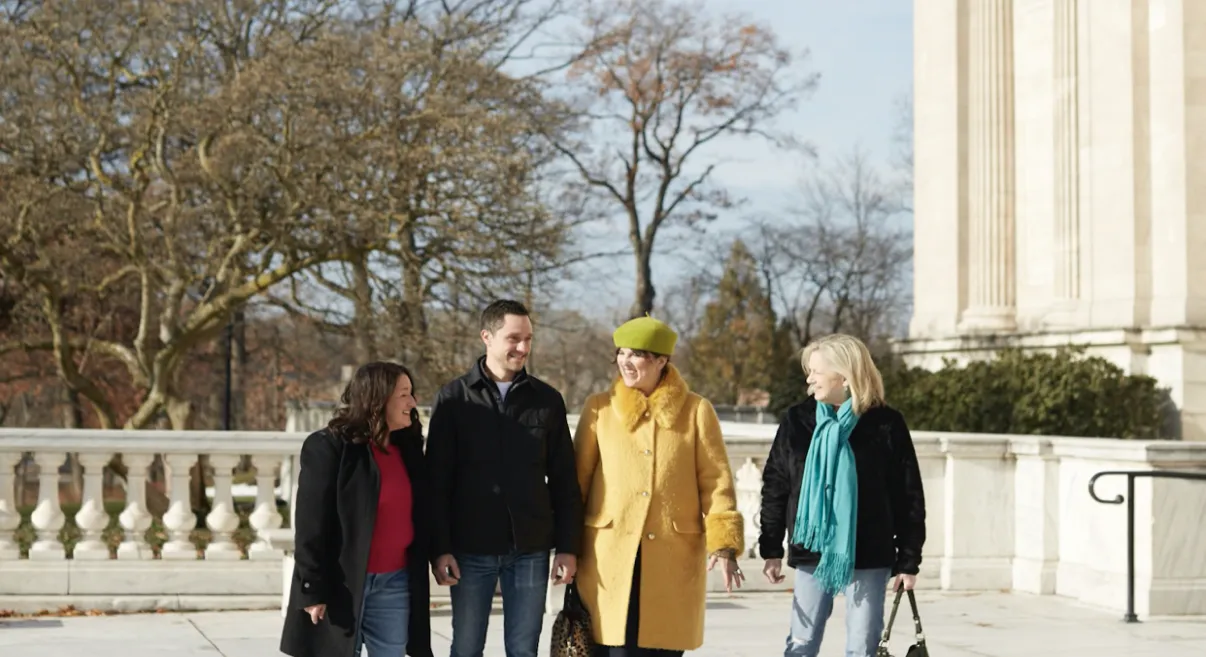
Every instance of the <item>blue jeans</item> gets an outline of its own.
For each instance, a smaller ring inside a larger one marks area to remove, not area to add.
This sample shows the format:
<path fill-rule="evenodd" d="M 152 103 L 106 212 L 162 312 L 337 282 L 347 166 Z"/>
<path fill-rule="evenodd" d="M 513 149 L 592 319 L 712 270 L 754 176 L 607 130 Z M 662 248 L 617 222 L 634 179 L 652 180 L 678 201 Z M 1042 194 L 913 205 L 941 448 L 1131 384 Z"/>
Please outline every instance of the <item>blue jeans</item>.
<path fill-rule="evenodd" d="M 407 569 L 386 573 L 366 574 L 364 594 L 355 643 L 354 657 L 359 657 L 362 646 L 367 646 L 370 657 L 405 657 L 408 641 L 410 610 L 410 584 Z"/>
<path fill-rule="evenodd" d="M 843 592 L 846 602 L 846 657 L 874 657 L 884 626 L 884 613 L 890 568 L 854 570 L 852 581 Z M 825 593 L 818 585 L 812 574 L 815 568 L 811 566 L 796 569 L 790 632 L 786 642 L 785 657 L 818 657 L 826 624 L 833 609 L 833 596 Z"/>
<path fill-rule="evenodd" d="M 546 596 L 550 573 L 550 552 L 512 553 L 504 556 L 455 554 L 461 577 L 458 583 L 450 587 L 453 632 L 451 657 L 483 657 L 490 614 L 495 591 L 500 579 L 503 604 L 504 641 L 506 657 L 536 657 L 542 628 Z"/>

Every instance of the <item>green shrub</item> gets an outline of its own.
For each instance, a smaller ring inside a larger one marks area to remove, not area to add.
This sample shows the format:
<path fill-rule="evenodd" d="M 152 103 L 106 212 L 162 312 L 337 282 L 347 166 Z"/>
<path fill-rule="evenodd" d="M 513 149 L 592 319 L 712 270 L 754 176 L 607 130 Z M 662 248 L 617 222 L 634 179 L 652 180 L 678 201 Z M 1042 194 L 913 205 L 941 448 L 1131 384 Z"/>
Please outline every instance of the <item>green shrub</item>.
<path fill-rule="evenodd" d="M 948 360 L 941 369 L 932 372 L 894 362 L 881 363 L 888 403 L 903 413 L 912 429 L 955 432 L 1048 435 L 1145 439 L 1176 437 L 1177 431 L 1169 419 L 1176 414 L 1167 392 L 1151 376 L 1127 375 L 1120 368 L 1101 357 L 1084 355 L 1084 348 L 1064 348 L 1052 353 L 1008 349 L 999 351 L 994 359 L 974 362 L 962 367 Z M 793 375 L 785 370 L 772 391 L 772 405 L 776 413 L 805 398 L 804 374 Z"/>

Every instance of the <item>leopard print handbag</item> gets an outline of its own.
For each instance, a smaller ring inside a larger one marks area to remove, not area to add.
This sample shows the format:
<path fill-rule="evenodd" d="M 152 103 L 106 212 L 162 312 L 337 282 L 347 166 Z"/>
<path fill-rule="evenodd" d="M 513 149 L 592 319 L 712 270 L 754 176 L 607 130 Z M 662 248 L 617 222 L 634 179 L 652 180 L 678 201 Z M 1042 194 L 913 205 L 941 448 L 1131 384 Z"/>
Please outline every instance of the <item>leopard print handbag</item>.
<path fill-rule="evenodd" d="M 591 628 L 591 618 L 579 595 L 575 582 L 566 586 L 563 608 L 554 621 L 551 631 L 550 657 L 591 657 L 594 647 Z"/>

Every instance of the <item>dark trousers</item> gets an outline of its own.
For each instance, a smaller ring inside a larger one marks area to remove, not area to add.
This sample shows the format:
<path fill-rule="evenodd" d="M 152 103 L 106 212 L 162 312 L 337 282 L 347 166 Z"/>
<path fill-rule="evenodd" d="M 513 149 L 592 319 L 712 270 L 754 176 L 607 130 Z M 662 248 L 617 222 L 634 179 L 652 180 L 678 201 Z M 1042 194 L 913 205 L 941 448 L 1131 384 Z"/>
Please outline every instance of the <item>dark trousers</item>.
<path fill-rule="evenodd" d="M 625 644 L 621 646 L 597 646 L 595 650 L 595 657 L 681 657 L 685 651 L 657 649 L 638 647 L 640 607 L 641 567 L 641 555 L 639 547 L 633 570 L 633 575 L 627 615 Z"/>
<path fill-rule="evenodd" d="M 455 554 L 461 575 L 460 582 L 450 588 L 453 633 L 450 657 L 483 657 L 495 588 L 501 583 L 503 614 L 504 649 L 506 657 L 537 657 L 550 567 L 550 552 L 531 553 L 514 553 L 504 556 Z"/>

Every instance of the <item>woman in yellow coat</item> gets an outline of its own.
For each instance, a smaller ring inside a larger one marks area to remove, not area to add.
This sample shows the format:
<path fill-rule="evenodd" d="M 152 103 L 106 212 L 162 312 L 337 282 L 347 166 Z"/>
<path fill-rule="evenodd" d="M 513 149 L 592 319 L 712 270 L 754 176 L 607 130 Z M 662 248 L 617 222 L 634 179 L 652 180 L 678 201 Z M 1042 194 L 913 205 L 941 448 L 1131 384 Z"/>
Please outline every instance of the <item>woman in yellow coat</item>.
<path fill-rule="evenodd" d="M 577 476 L 585 498 L 585 528 L 575 584 L 590 613 L 598 657 L 653 657 L 697 649 L 703 642 L 707 572 L 720 564 L 727 589 L 740 585 L 743 578 L 735 557 L 744 550 L 744 522 L 736 507 L 734 482 L 716 412 L 709 402 L 690 390 L 670 360 L 678 335 L 660 321 L 645 316 L 625 323 L 613 333 L 619 375 L 608 391 L 590 396 L 581 415 L 575 438 Z"/>

